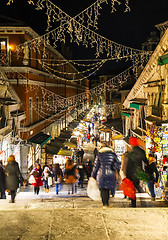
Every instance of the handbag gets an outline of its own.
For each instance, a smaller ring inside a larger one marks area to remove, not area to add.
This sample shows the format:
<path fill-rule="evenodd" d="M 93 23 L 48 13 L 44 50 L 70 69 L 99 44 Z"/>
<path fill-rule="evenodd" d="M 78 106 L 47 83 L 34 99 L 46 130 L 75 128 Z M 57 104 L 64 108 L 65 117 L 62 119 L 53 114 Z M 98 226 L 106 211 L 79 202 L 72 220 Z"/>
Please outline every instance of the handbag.
<path fill-rule="evenodd" d="M 97 181 L 92 177 L 90 177 L 88 182 L 87 189 L 87 194 L 92 200 L 96 201 L 100 201 L 101 199 L 100 195 L 100 191 L 98 187 Z"/>
<path fill-rule="evenodd" d="M 29 184 L 33 184 L 37 182 L 36 181 L 33 175 L 30 175 L 29 180 Z"/>

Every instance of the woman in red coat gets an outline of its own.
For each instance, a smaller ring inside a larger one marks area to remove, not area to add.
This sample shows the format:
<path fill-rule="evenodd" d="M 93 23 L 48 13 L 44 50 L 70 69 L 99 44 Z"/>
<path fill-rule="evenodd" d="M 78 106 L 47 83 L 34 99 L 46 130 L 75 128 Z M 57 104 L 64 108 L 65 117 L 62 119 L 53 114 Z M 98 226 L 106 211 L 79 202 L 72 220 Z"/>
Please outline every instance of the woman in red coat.
<path fill-rule="evenodd" d="M 35 183 L 32 183 L 33 186 L 34 184 L 34 193 L 38 195 L 39 194 L 40 186 L 44 185 L 43 184 L 42 177 L 43 172 L 41 168 L 41 165 L 39 164 L 37 164 L 36 168 L 33 169 L 30 175 L 33 175 L 35 179 Z"/>

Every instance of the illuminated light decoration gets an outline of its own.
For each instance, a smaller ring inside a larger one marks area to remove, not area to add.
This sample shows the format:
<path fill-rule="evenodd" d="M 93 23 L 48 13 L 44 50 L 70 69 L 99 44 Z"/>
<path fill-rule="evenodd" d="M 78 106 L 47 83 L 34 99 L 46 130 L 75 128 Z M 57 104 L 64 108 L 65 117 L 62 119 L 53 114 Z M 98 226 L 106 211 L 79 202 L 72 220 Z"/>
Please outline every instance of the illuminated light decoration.
<path fill-rule="evenodd" d="M 43 10 L 46 6 L 47 10 L 46 12 L 47 18 L 47 32 L 50 28 L 52 23 L 59 22 L 61 26 L 66 20 L 66 17 L 61 9 L 54 4 L 49 0 L 38 0 L 36 4 L 35 4 L 34 0 L 27 0 L 28 4 L 36 5 L 36 10 Z M 106 0 L 97 0 L 91 5 L 73 18 L 76 20 L 83 25 L 83 24 L 87 26 L 89 28 L 91 27 L 95 29 L 96 31 L 98 28 L 98 17 L 100 14 L 100 10 L 102 9 L 101 4 L 105 3 L 108 4 L 108 1 Z M 112 9 L 111 11 L 112 13 L 116 11 L 115 4 L 121 5 L 121 2 L 118 0 L 110 0 Z M 129 0 L 125 0 L 125 11 L 123 12 L 127 12 L 130 11 L 129 2 Z M 9 0 L 7 4 L 7 5 L 11 5 L 9 4 L 13 3 L 13 0 Z"/>
<path fill-rule="evenodd" d="M 111 58 L 114 57 L 118 60 L 121 60 L 123 57 L 127 59 L 125 60 L 130 60 L 133 62 L 137 62 L 137 57 L 135 56 L 139 55 L 141 59 L 142 65 L 145 58 L 149 58 L 152 53 L 152 52 L 140 50 L 128 47 L 125 46 L 117 43 L 104 37 L 91 30 L 78 22 L 76 20 L 65 13 L 63 14 L 66 14 L 66 22 L 59 27 L 45 34 L 34 39 L 33 39 L 27 43 L 33 51 L 39 50 L 42 44 L 44 45 L 44 51 L 46 47 L 50 43 L 49 39 L 51 38 L 54 41 L 53 46 L 56 47 L 58 41 L 62 41 L 65 42 L 66 38 L 66 34 L 68 34 L 70 38 L 70 41 L 73 42 L 77 43 L 77 45 L 82 44 L 87 48 L 88 47 L 94 47 L 96 50 L 96 58 L 100 57 L 100 55 L 106 53 L 107 57 Z M 24 44 L 22 44 L 16 47 L 16 51 L 18 55 L 18 57 L 22 50 L 24 46 Z"/>

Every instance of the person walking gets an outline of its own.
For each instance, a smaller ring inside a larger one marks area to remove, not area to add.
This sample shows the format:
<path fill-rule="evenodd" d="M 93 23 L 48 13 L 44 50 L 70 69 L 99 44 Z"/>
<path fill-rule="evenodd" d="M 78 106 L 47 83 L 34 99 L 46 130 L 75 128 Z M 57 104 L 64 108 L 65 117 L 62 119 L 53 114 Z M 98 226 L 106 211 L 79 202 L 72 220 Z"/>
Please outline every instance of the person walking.
<path fill-rule="evenodd" d="M 35 168 L 34 168 L 30 174 L 31 176 L 32 174 L 35 180 L 35 182 L 31 184 L 34 186 L 34 194 L 37 194 L 38 195 L 40 190 L 40 186 L 44 185 L 43 184 L 42 178 L 43 172 L 43 171 L 40 164 L 38 163 L 37 163 Z"/>
<path fill-rule="evenodd" d="M 83 162 L 84 151 L 82 147 L 79 153 L 80 153 L 81 162 Z"/>
<path fill-rule="evenodd" d="M 88 131 L 87 138 L 89 144 L 90 142 L 90 140 L 91 136 L 89 132 Z"/>
<path fill-rule="evenodd" d="M 77 177 L 78 172 L 76 166 L 75 166 L 73 161 L 71 160 L 73 159 L 68 159 L 66 162 L 65 167 L 65 171 L 64 175 L 65 181 L 68 185 L 68 193 L 69 195 L 71 190 L 73 195 L 75 191 L 75 184 L 76 184 L 78 180 L 78 175 Z"/>
<path fill-rule="evenodd" d="M 92 163 L 90 159 L 88 157 L 86 164 L 86 172 L 87 178 L 89 181 L 90 176 L 91 178 L 92 167 Z"/>
<path fill-rule="evenodd" d="M 105 141 L 102 145 L 102 147 L 99 151 L 99 153 L 96 158 L 91 175 L 91 177 L 92 177 L 97 180 L 101 195 L 102 202 L 103 206 L 103 208 L 105 208 L 109 207 L 109 203 L 110 191 L 111 191 L 113 195 L 116 187 L 116 182 L 118 178 L 118 172 L 120 168 L 120 162 L 117 157 L 117 156 L 109 146 L 108 148 L 108 145 Z"/>
<path fill-rule="evenodd" d="M 53 183 L 53 167 L 51 163 L 49 166 L 50 174 L 49 172 L 48 183 L 49 187 L 52 187 Z"/>
<path fill-rule="evenodd" d="M 45 193 L 49 193 L 49 185 L 48 182 L 49 184 L 49 179 L 51 172 L 50 174 L 50 170 L 48 166 L 46 166 L 43 171 L 43 175 L 44 189 Z"/>
<path fill-rule="evenodd" d="M 77 169 L 78 169 L 79 176 L 78 183 L 78 187 L 84 188 L 83 187 L 84 176 L 85 170 L 85 166 L 83 162 L 81 160 L 80 162 Z"/>
<path fill-rule="evenodd" d="M 95 147 L 94 152 L 94 161 L 98 153 L 98 151 L 97 147 Z"/>
<path fill-rule="evenodd" d="M 156 160 L 152 154 L 149 154 L 149 159 L 148 157 L 149 163 L 149 165 L 147 165 L 146 170 L 146 171 L 148 174 L 149 175 L 148 186 L 151 196 L 151 201 L 155 201 L 155 195 L 154 184 L 158 182 L 159 175 L 156 165 Z"/>
<path fill-rule="evenodd" d="M 25 182 L 20 171 L 19 166 L 15 159 L 15 156 L 11 154 L 7 160 L 7 165 L 5 167 L 5 171 L 6 177 L 5 175 L 6 185 L 6 189 L 8 189 L 10 191 L 11 197 L 10 203 L 14 203 L 15 202 L 16 192 L 19 187 L 19 182 L 21 182 L 25 184 Z"/>
<path fill-rule="evenodd" d="M 58 195 L 61 190 L 63 186 L 63 174 L 62 169 L 61 169 L 59 164 L 57 164 L 59 163 L 55 164 L 55 166 L 53 170 L 53 174 L 56 188 L 56 194 Z"/>
<path fill-rule="evenodd" d="M 0 163 L 0 199 L 6 199 L 5 190 L 6 190 L 6 186 L 4 185 L 6 185 L 5 182 L 5 173 L 1 160 Z"/>
<path fill-rule="evenodd" d="M 127 178 L 132 181 L 134 186 L 137 190 L 140 193 L 144 193 L 144 191 L 142 187 L 140 185 L 140 180 L 144 180 L 142 178 L 142 176 L 144 177 L 148 175 L 145 172 L 144 166 L 146 165 L 147 167 L 148 163 L 148 159 L 146 158 L 146 154 L 144 150 L 143 149 L 139 147 L 139 143 L 137 138 L 135 137 L 130 137 L 129 140 L 129 144 L 132 148 L 132 149 L 128 154 L 128 159 L 126 171 L 126 178 Z M 136 207 L 136 195 L 135 193 L 133 198 L 131 198 L 131 207 Z"/>
<path fill-rule="evenodd" d="M 128 152 L 126 152 L 122 155 L 121 159 L 121 163 L 120 174 L 121 180 L 124 180 L 126 177 L 126 173 L 128 158 Z M 128 196 L 124 195 L 124 199 L 128 198 L 126 197 Z"/>

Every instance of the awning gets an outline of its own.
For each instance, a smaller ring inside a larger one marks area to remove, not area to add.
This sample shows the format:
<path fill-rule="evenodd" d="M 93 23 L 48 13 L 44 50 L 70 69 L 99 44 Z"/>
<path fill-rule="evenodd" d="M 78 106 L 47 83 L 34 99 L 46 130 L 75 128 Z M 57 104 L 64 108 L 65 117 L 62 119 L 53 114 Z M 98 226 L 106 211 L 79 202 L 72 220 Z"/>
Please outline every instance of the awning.
<path fill-rule="evenodd" d="M 124 135 L 120 134 L 118 135 L 117 135 L 113 137 L 112 136 L 112 140 L 118 140 L 123 138 L 123 136 Z"/>
<path fill-rule="evenodd" d="M 147 100 L 148 99 L 140 98 L 133 98 L 135 99 L 132 99 L 129 101 L 140 105 L 145 105 Z"/>
<path fill-rule="evenodd" d="M 120 118 L 116 118 L 118 119 L 113 119 L 109 120 L 105 123 L 102 124 L 104 125 L 111 129 L 113 126 L 113 129 L 121 133 L 123 133 L 123 128 L 122 119 Z"/>
<path fill-rule="evenodd" d="M 40 144 L 42 146 L 46 143 L 51 139 L 51 135 L 44 134 L 43 132 L 40 132 L 34 136 L 27 141 L 30 142 L 37 144 Z"/>
<path fill-rule="evenodd" d="M 47 145 L 45 149 L 45 152 L 50 154 L 57 155 L 58 151 L 59 153 L 60 148 L 53 145 Z"/>
<path fill-rule="evenodd" d="M 130 103 L 130 108 L 134 108 L 138 110 L 140 109 L 140 104 L 136 103 L 132 102 L 134 103 Z"/>
<path fill-rule="evenodd" d="M 122 115 L 128 117 L 132 114 L 126 112 L 122 112 Z"/>
<path fill-rule="evenodd" d="M 78 148 L 76 147 L 78 146 L 74 143 L 70 142 L 66 142 L 62 145 L 69 147 L 70 147 L 74 149 Z"/>
<path fill-rule="evenodd" d="M 61 149 L 58 153 L 57 155 L 67 156 L 71 156 L 72 155 L 72 151 L 68 150 L 65 150 Z"/>
<path fill-rule="evenodd" d="M 168 54 L 166 54 L 158 58 L 157 63 L 159 65 L 164 65 L 168 63 Z"/>

